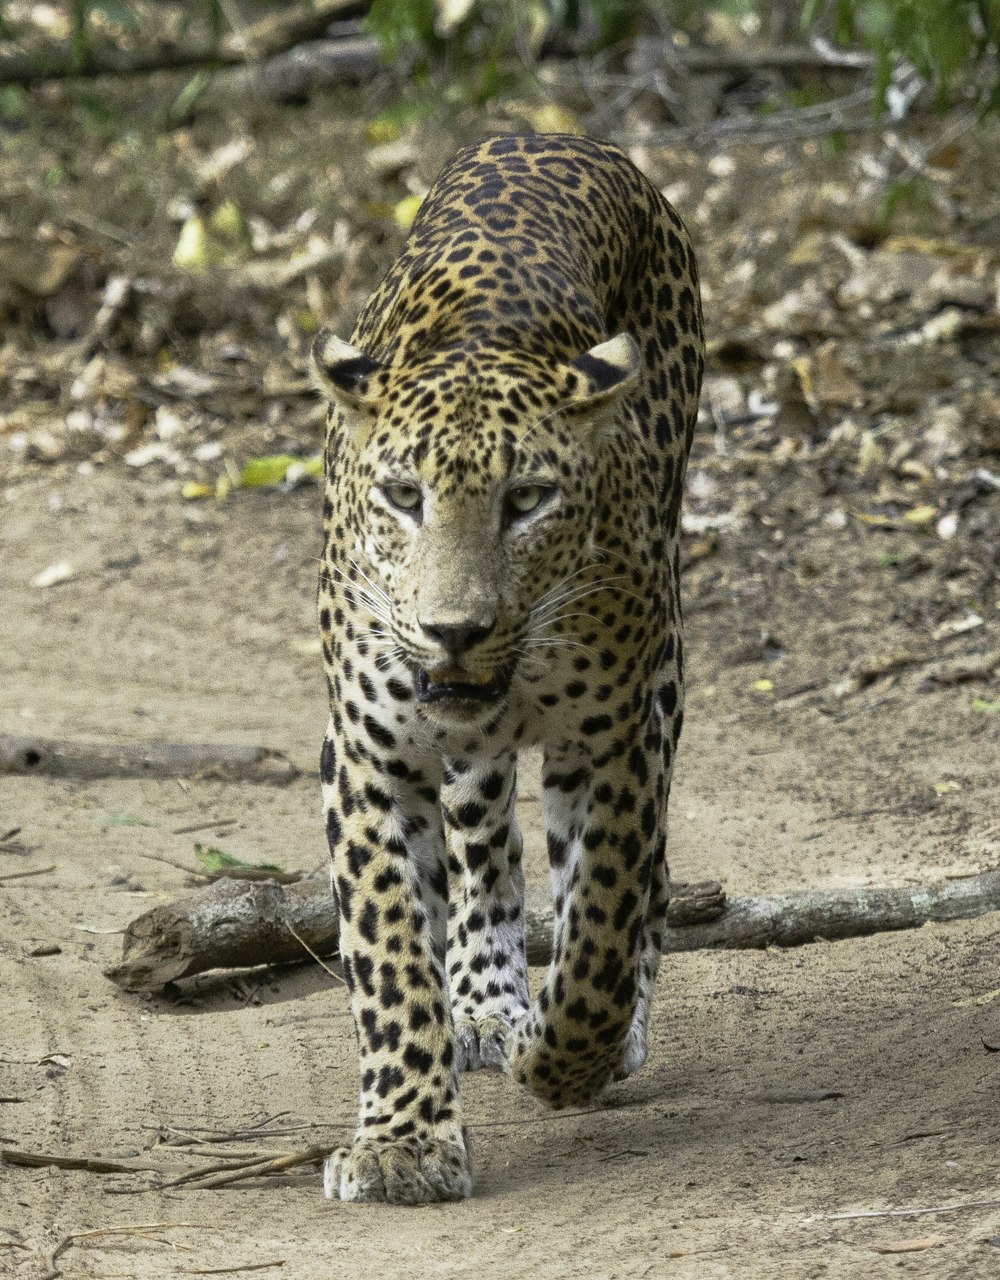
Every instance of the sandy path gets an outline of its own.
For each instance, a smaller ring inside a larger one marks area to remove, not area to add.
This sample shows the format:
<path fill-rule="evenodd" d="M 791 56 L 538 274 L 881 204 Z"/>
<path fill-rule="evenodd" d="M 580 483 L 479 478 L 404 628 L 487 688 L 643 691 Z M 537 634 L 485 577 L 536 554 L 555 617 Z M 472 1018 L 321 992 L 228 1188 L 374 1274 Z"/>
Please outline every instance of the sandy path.
<path fill-rule="evenodd" d="M 163 1277 L 241 1267 L 300 1280 L 365 1274 L 433 1276 L 739 1277 L 988 1276 L 1000 1265 L 1000 1122 L 996 1102 L 1000 1059 L 982 1045 L 1000 1043 L 1000 1001 L 969 1003 L 1000 986 L 995 918 L 792 952 L 678 956 L 668 961 L 654 1020 L 650 1062 L 638 1078 L 613 1088 L 594 1113 L 552 1116 L 502 1078 L 474 1075 L 463 1087 L 477 1160 L 477 1191 L 470 1203 L 408 1211 L 324 1203 L 315 1170 L 263 1185 L 128 1195 L 138 1177 L 0 1168 L 0 1277 L 44 1277 L 47 1254 L 69 1234 L 140 1224 L 176 1224 L 79 1238 L 57 1261 L 64 1277 Z M 259 1147 L 331 1142 L 353 1122 L 354 1037 L 342 988 L 312 966 L 235 982 L 210 977 L 194 983 L 191 1003 L 126 998 L 101 976 L 120 944 L 110 931 L 184 884 L 182 874 L 139 853 L 191 861 L 193 840 L 214 841 L 238 856 L 310 867 L 324 860 L 317 787 L 307 778 L 284 790 L 206 782 L 63 782 L 0 779 L 0 830 L 21 826 L 20 846 L 0 850 L 0 874 L 57 864 L 55 873 L 0 885 L 0 1144 L 118 1158 L 148 1150 L 164 1127 L 238 1130 L 280 1113 L 270 1128 L 296 1129 Z M 316 493 L 247 496 L 218 509 L 180 507 L 173 486 L 158 492 L 124 477 L 66 475 L 21 488 L 3 513 L 0 730 L 25 733 L 266 741 L 311 768 L 325 717 L 316 657 L 302 651 L 311 637 Z M 693 692 L 673 810 L 673 870 L 679 877 L 720 877 L 734 893 L 784 887 L 909 881 L 982 868 L 1000 852 L 995 802 L 996 729 L 974 733 L 954 691 L 822 717 L 806 707 L 777 707 L 747 693 L 754 672 L 716 662 L 729 611 L 691 614 Z M 983 1200 L 997 1205 L 920 1217 L 830 1220 L 821 1215 L 851 1210 Z M 26 585 L 35 571 L 66 557 L 80 570 L 73 580 L 43 592 Z M 535 877 L 541 875 L 536 801 L 524 804 Z M 894 1256 L 874 1249 L 933 1237 L 932 1247 Z M 238 822 L 193 836 L 173 829 L 224 818 Z M 957 776 L 963 791 L 936 798 L 933 783 Z M 845 602 L 844 627 L 864 625 Z M 157 825 L 118 825 L 126 814 Z M 39 1062 L 55 1052 L 70 1065 Z"/>

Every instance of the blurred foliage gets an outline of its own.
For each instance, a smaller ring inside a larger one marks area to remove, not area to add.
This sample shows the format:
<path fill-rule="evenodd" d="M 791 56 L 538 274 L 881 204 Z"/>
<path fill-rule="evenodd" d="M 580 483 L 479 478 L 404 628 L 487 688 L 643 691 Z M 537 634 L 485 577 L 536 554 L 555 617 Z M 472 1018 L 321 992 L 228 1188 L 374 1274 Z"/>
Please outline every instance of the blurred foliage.
<path fill-rule="evenodd" d="M 599 53 L 647 30 L 688 40 L 727 30 L 730 34 L 765 35 L 781 28 L 780 18 L 792 17 L 805 35 L 820 35 L 846 48 L 864 48 L 876 55 L 876 98 L 884 104 L 897 68 L 908 62 L 935 90 L 942 106 L 960 90 L 987 108 L 1000 109 L 1000 0 L 801 0 L 597 0 L 374 0 L 367 22 L 392 61 L 408 53 L 422 70 L 443 61 L 460 74 L 474 67 L 498 67 L 515 52 L 524 61 L 532 60 L 546 42 L 571 46 L 581 53 Z"/>
<path fill-rule="evenodd" d="M 509 86 L 511 75 L 533 64 L 547 46 L 586 55 L 613 49 L 644 31 L 684 41 L 737 39 L 744 35 L 764 39 L 787 38 L 797 27 L 804 35 L 820 35 L 845 48 L 865 48 L 876 56 L 876 97 L 884 104 L 898 68 L 907 63 L 934 88 L 941 106 L 960 95 L 987 108 L 1000 109 L 1000 0 L 372 0 L 365 22 L 384 48 L 387 61 L 405 63 L 419 81 L 441 68 L 455 76 L 467 100 L 484 101 Z M 149 15 L 138 0 L 68 0 L 62 27 L 76 66 L 83 66 L 93 50 L 96 31 L 125 43 L 144 39 Z M 184 32 L 194 25 L 217 41 L 227 29 L 227 11 L 222 0 L 180 0 L 175 7 Z M 0 41 L 10 37 L 9 0 L 0 0 Z M 305 0 L 270 0 L 277 7 L 292 8 Z M 8 119 L 13 105 L 6 100 L 0 108 Z"/>
<path fill-rule="evenodd" d="M 1000 0 L 804 0 L 802 16 L 802 29 L 826 28 L 840 45 L 864 45 L 875 53 L 878 65 L 877 92 L 880 101 L 884 100 L 896 66 L 905 59 L 936 88 L 942 106 L 950 99 L 957 85 L 967 85 L 966 73 L 976 65 L 984 68 L 982 88 L 977 95 L 984 106 L 994 110 L 1000 109 L 1000 74 L 997 63 L 1000 50 Z"/>

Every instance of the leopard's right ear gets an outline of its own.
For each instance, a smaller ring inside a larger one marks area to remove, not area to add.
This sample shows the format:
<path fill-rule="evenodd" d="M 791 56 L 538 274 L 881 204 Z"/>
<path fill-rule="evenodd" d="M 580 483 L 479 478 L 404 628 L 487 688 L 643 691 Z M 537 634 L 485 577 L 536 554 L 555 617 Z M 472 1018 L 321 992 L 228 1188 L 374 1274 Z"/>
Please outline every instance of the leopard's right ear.
<path fill-rule="evenodd" d="M 345 342 L 329 330 L 322 329 L 312 343 L 310 367 L 314 383 L 322 394 L 343 405 L 351 407 L 370 407 L 381 392 L 380 380 L 377 376 L 383 367 L 374 358 Z"/>

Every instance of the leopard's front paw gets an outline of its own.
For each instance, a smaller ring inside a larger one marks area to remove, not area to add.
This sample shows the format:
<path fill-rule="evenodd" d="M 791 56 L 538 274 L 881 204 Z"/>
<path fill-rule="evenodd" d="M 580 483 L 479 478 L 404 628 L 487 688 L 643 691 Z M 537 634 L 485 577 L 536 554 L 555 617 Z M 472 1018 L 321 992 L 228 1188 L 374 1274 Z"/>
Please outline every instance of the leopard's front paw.
<path fill-rule="evenodd" d="M 352 1147 L 335 1150 L 327 1159 L 324 1169 L 324 1190 L 327 1198 L 371 1203 L 416 1204 L 464 1199 L 472 1192 L 471 1164 L 464 1142 L 406 1138 L 392 1141 L 356 1140 Z"/>
<path fill-rule="evenodd" d="M 506 1019 L 496 1016 L 481 1018 L 459 1017 L 455 1020 L 455 1060 L 458 1071 L 472 1071 L 484 1069 L 507 1070 L 507 1050 L 511 1027 Z"/>

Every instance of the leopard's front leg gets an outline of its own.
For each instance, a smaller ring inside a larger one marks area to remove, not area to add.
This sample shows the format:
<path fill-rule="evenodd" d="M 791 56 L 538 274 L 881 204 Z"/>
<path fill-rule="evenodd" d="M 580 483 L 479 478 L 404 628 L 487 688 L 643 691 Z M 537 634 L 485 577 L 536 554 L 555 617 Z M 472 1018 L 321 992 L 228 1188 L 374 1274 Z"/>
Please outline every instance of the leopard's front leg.
<path fill-rule="evenodd" d="M 631 1053 L 629 1040 L 641 1000 L 643 1024 L 651 991 L 640 991 L 640 977 L 655 978 L 640 971 L 654 857 L 662 854 L 666 794 L 658 726 L 651 723 L 620 736 L 634 744 L 629 752 L 600 751 L 605 740 L 613 747 L 610 731 L 592 744 L 592 750 L 547 752 L 542 780 L 555 905 L 553 955 L 546 980 L 528 1016 L 518 1025 L 510 1068 L 517 1079 L 553 1106 L 580 1105 L 592 1099 L 620 1071 Z"/>
<path fill-rule="evenodd" d="M 505 1069 L 510 1028 L 528 1009 L 529 999 L 524 940 L 524 875 L 522 865 L 522 841 L 515 814 L 516 759 L 509 751 L 495 757 L 459 758 L 445 760 L 442 804 L 449 849 L 449 889 L 447 967 L 455 1030 L 458 1070 Z"/>
<path fill-rule="evenodd" d="M 446 876 L 444 841 L 438 796 L 439 782 L 428 764 L 409 762 L 385 729 L 371 727 L 376 741 L 366 744 L 359 726 L 348 741 L 330 727 L 322 758 L 324 803 L 332 863 L 332 878 L 340 913 L 340 950 L 357 1032 L 360 1076 L 360 1115 L 353 1145 L 336 1151 L 326 1161 L 324 1183 L 329 1198 L 411 1204 L 463 1198 L 472 1192 L 471 1168 L 462 1118 L 453 1042 L 453 1030 L 443 970 Z M 376 753 L 386 764 L 378 772 L 368 763 Z"/>

